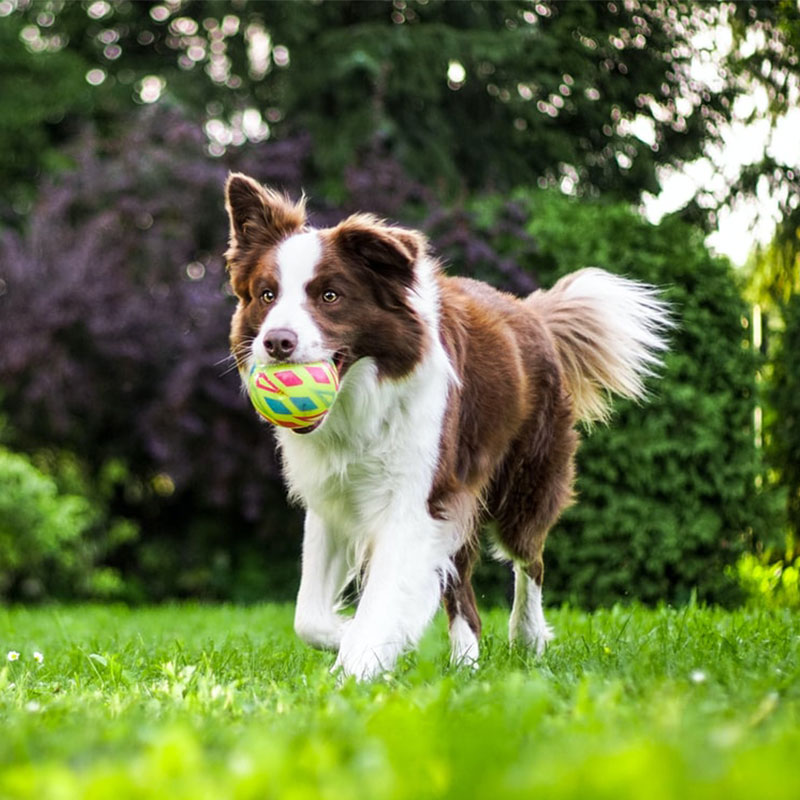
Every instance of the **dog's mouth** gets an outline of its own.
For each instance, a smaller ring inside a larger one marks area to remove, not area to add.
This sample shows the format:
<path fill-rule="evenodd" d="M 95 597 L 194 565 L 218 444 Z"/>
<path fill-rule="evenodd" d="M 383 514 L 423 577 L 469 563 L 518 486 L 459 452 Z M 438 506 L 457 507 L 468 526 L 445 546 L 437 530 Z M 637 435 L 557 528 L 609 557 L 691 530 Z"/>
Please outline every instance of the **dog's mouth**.
<path fill-rule="evenodd" d="M 339 377 L 339 381 L 343 378 L 344 374 L 349 367 L 351 363 L 347 356 L 346 351 L 342 350 L 335 352 L 332 358 L 333 363 L 337 370 Z"/>
<path fill-rule="evenodd" d="M 299 435 L 306 435 L 312 433 L 318 429 L 322 422 L 322 419 L 312 425 L 304 428 L 297 428 L 291 429 L 291 433 Z"/>
<path fill-rule="evenodd" d="M 300 364 L 305 362 L 291 357 L 284 359 L 269 358 L 264 362 L 261 361 L 254 356 L 250 359 L 243 358 L 239 360 L 237 355 L 237 362 L 240 373 L 245 374 L 249 373 L 253 363 L 264 363 L 271 365 L 286 363 L 293 364 L 297 363 Z M 349 355 L 348 351 L 343 349 L 335 352 L 326 359 L 332 362 L 336 368 L 338 373 L 340 382 L 345 373 L 355 360 Z"/>

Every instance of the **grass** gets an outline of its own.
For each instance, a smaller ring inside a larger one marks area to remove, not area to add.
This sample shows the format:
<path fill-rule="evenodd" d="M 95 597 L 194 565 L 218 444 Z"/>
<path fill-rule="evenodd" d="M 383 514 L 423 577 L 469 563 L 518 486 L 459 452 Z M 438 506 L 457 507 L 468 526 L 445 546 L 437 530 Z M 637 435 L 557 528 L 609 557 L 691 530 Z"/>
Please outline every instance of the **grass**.
<path fill-rule="evenodd" d="M 439 618 L 416 656 L 408 656 L 395 675 L 372 684 L 337 687 L 327 671 L 334 657 L 306 649 L 291 633 L 292 607 L 271 605 L 248 607 L 176 605 L 136 610 L 111 605 L 0 610 L 0 798 L 70 799 L 330 798 L 649 798 L 797 798 L 800 740 L 800 616 L 786 610 L 650 609 L 621 607 L 589 614 L 565 608 L 548 614 L 559 635 L 541 661 L 508 649 L 505 641 L 506 611 L 486 613 L 481 666 L 477 673 L 449 667 L 444 621 Z M 18 661 L 5 660 L 11 650 L 21 653 Z"/>

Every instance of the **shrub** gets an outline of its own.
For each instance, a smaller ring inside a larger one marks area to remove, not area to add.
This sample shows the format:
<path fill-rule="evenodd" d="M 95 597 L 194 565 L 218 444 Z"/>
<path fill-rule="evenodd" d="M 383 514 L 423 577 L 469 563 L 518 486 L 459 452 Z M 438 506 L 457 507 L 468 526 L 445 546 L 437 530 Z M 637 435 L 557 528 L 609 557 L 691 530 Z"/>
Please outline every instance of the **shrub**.
<path fill-rule="evenodd" d="M 757 360 L 743 327 L 748 313 L 728 262 L 709 256 L 699 231 L 672 217 L 653 227 L 624 206 L 572 201 L 555 193 L 521 193 L 517 199 L 525 208 L 539 253 L 527 264 L 547 287 L 567 272 L 592 264 L 661 286 L 673 306 L 677 324 L 661 378 L 649 381 L 651 396 L 644 406 L 616 401 L 616 414 L 608 427 L 597 427 L 584 437 L 578 460 L 577 504 L 566 513 L 548 540 L 546 560 L 548 598 L 594 605 L 610 603 L 623 596 L 649 602 L 686 600 L 694 591 L 703 600 L 730 601 L 737 596 L 736 584 L 723 568 L 734 562 L 753 539 L 768 537 L 772 525 L 764 498 L 755 491 L 759 465 L 752 426 Z M 493 205 L 487 202 L 482 209 L 483 219 L 492 219 Z"/>
<path fill-rule="evenodd" d="M 243 397 L 228 354 L 228 325 L 233 306 L 222 259 L 228 233 L 221 192 L 229 168 L 241 169 L 298 197 L 303 187 L 309 191 L 314 222 L 331 225 L 357 206 L 393 216 L 412 205 L 454 258 L 464 252 L 469 268 L 489 272 L 509 284 L 532 280 L 491 248 L 492 231 L 472 235 L 467 212 L 443 211 L 429 193 L 389 159 L 367 156 L 345 176 L 352 197 L 348 206 L 326 205 L 307 182 L 303 165 L 309 142 L 303 135 L 237 152 L 237 161 L 209 158 L 202 130 L 175 112 L 156 107 L 134 115 L 117 140 L 99 141 L 88 132 L 71 150 L 77 167 L 42 185 L 25 232 L 0 232 L 0 381 L 4 388 L 2 406 L 12 419 L 14 449 L 36 453 L 58 442 L 59 450 L 79 454 L 89 485 L 102 480 L 109 465 L 125 465 L 109 495 L 109 514 L 134 520 L 142 530 L 136 545 L 115 550 L 109 562 L 123 571 L 131 595 L 142 599 L 181 595 L 246 598 L 290 596 L 296 584 L 300 520 L 284 501 L 271 432 L 258 422 Z M 502 213 L 498 225 L 507 231 L 515 224 L 525 247 L 521 222 Z"/>
<path fill-rule="evenodd" d="M 790 552 L 784 558 L 776 559 L 768 552 L 760 555 L 749 553 L 744 554 L 733 568 L 729 568 L 729 573 L 738 580 L 740 586 L 751 603 L 772 608 L 782 607 L 800 609 L 800 556 L 792 561 Z"/>
<path fill-rule="evenodd" d="M 617 420 L 588 437 L 580 454 L 579 504 L 567 514 L 548 543 L 548 597 L 600 605 L 628 595 L 649 601 L 685 599 L 694 588 L 703 599 L 723 599 L 734 584 L 722 567 L 735 561 L 748 538 L 760 538 L 769 525 L 753 485 L 758 468 L 751 427 L 755 355 L 748 348 L 741 321 L 746 311 L 727 263 L 707 255 L 698 231 L 674 219 L 654 228 L 623 206 L 573 202 L 554 192 L 522 192 L 512 198 L 489 197 L 461 207 L 445 207 L 390 159 L 368 152 L 346 172 L 347 203 L 326 205 L 305 170 L 308 139 L 301 136 L 237 152 L 235 162 L 208 157 L 202 131 L 175 112 L 153 107 L 135 116 L 117 140 L 100 143 L 86 135 L 73 152 L 77 168 L 42 186 L 26 232 L 0 234 L 0 380 L 5 390 L 1 403 L 14 422 L 13 448 L 36 453 L 58 441 L 60 452 L 78 453 L 90 486 L 99 483 L 110 465 L 125 465 L 108 496 L 108 516 L 134 519 L 142 531 L 135 545 L 105 552 L 141 599 L 185 595 L 246 598 L 288 595 L 296 583 L 300 520 L 285 504 L 270 432 L 257 422 L 240 393 L 238 376 L 228 371 L 227 329 L 232 306 L 221 256 L 227 236 L 221 189 L 229 166 L 298 194 L 309 191 L 313 222 L 327 225 L 360 207 L 424 228 L 451 268 L 523 294 L 591 263 L 666 286 L 680 321 L 663 380 L 652 382 L 653 398 L 643 408 L 619 402 Z"/>
<path fill-rule="evenodd" d="M 768 390 L 767 400 L 770 407 L 766 435 L 767 452 L 773 465 L 777 468 L 780 484 L 785 488 L 787 496 L 786 511 L 789 527 L 794 534 L 796 540 L 800 542 L 800 294 L 793 294 L 783 308 L 784 328 L 780 335 L 776 351 L 771 357 L 772 377 Z"/>
<path fill-rule="evenodd" d="M 254 422 L 240 395 L 237 376 L 228 373 L 228 322 L 231 310 L 221 254 L 228 234 L 221 195 L 228 165 L 207 157 L 203 132 L 174 113 L 153 108 L 133 118 L 118 139 L 99 142 L 88 131 L 71 150 L 77 167 L 42 185 L 25 233 L 4 232 L 0 238 L 0 278 L 5 291 L 0 297 L 0 380 L 4 388 L 2 403 L 13 424 L 13 447 L 33 453 L 53 446 L 78 454 L 95 482 L 109 463 L 125 464 L 126 476 L 110 500 L 112 515 L 135 519 L 144 531 L 137 547 L 120 550 L 112 562 L 130 575 L 140 575 L 143 596 L 199 591 L 207 587 L 198 576 L 240 522 L 243 532 L 272 496 L 269 484 L 277 475 L 270 434 Z M 279 184 L 300 184 L 295 168 L 306 147 L 300 138 L 290 145 L 276 144 L 261 153 L 272 165 L 259 173 Z"/>
<path fill-rule="evenodd" d="M 106 553 L 96 546 L 92 533 L 100 515 L 100 509 L 82 495 L 61 492 L 55 480 L 35 467 L 27 456 L 0 447 L 0 597 L 12 593 L 29 598 L 39 597 L 45 594 L 108 595 L 120 590 L 119 577 L 111 570 L 98 567 L 96 561 Z M 108 541 L 130 533 L 130 528 L 118 523 Z"/>

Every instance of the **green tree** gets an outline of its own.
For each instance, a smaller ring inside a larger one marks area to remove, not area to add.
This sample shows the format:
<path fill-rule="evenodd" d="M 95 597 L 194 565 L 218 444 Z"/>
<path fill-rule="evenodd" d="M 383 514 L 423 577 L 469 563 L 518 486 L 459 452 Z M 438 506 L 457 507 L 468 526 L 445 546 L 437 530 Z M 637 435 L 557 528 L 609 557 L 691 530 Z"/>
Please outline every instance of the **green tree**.
<path fill-rule="evenodd" d="M 771 479 L 785 490 L 787 497 L 787 521 L 796 549 L 800 536 L 800 432 L 799 418 L 800 376 L 798 357 L 800 350 L 800 169 L 797 161 L 786 163 L 777 159 L 775 153 L 769 153 L 746 170 L 735 189 L 745 194 L 759 186 L 777 200 L 780 220 L 769 246 L 760 249 L 751 257 L 748 291 L 749 298 L 763 308 L 765 321 L 764 334 L 767 363 L 763 372 L 764 438 L 767 456 L 774 469 Z M 757 52 L 742 56 L 735 65 L 738 74 L 748 73 L 755 85 L 763 88 L 769 100 L 768 117 L 774 126 L 783 114 L 796 107 L 800 96 L 800 6 L 783 0 L 778 3 L 760 4 L 746 15 L 739 8 L 735 28 L 738 40 L 745 48 L 754 28 L 761 34 L 768 49 L 759 63 Z M 775 44 L 780 35 L 782 47 Z"/>
<path fill-rule="evenodd" d="M 778 470 L 781 484 L 787 491 L 787 517 L 796 545 L 800 544 L 800 292 L 795 292 L 785 306 L 783 313 L 785 324 L 772 360 L 772 373 L 767 395 L 767 400 L 771 407 L 772 415 L 767 431 L 767 450 L 771 461 Z"/>
<path fill-rule="evenodd" d="M 732 81 L 738 82 L 743 92 L 755 97 L 761 92 L 766 101 L 760 111 L 758 101 L 747 103 L 746 123 L 760 118 L 768 121 L 773 132 L 778 122 L 788 113 L 796 110 L 800 101 L 800 6 L 791 0 L 776 0 L 772 2 L 735 3 L 728 7 L 734 46 L 726 59 L 726 68 Z M 727 201 L 768 194 L 777 202 L 779 219 L 773 246 L 773 257 L 764 260 L 764 265 L 771 267 L 771 278 L 765 282 L 772 285 L 797 283 L 798 254 L 798 231 L 800 227 L 800 163 L 797 158 L 797 150 L 788 154 L 775 151 L 770 140 L 765 152 L 742 170 L 729 187 Z"/>
<path fill-rule="evenodd" d="M 1 24 L 26 31 L 21 41 L 6 40 L 26 69 L 55 50 L 94 70 L 92 80 L 108 109 L 160 97 L 182 102 L 210 121 L 208 129 L 215 152 L 232 143 L 307 130 L 314 136 L 314 158 L 330 194 L 341 193 L 341 172 L 364 150 L 389 152 L 427 183 L 452 190 L 554 183 L 581 194 L 610 193 L 630 201 L 657 188 L 657 168 L 696 158 L 707 141 L 718 141 L 741 87 L 733 80 L 710 88 L 692 75 L 696 36 L 714 26 L 727 9 L 697 2 L 527 2 L 523 0 L 488 2 L 408 1 L 229 3 L 218 0 L 190 0 L 180 3 L 17 1 L 20 10 Z M 761 7 L 771 3 L 744 3 L 736 7 L 735 21 L 756 7 L 757 20 L 788 64 L 782 20 Z M 739 75 L 755 71 L 757 54 L 737 61 Z"/>
<path fill-rule="evenodd" d="M 0 201 L 0 220 L 11 213 L 24 214 L 29 210 L 37 181 L 43 171 L 53 171 L 65 163 L 58 147 L 68 136 L 75 116 L 85 117 L 91 112 L 92 100 L 91 88 L 84 79 L 86 68 L 81 57 L 60 44 L 35 54 L 25 48 L 22 37 L 26 27 L 23 17 L 0 19 L 0 179 L 3 185 L 3 199 L 9 206 Z"/>

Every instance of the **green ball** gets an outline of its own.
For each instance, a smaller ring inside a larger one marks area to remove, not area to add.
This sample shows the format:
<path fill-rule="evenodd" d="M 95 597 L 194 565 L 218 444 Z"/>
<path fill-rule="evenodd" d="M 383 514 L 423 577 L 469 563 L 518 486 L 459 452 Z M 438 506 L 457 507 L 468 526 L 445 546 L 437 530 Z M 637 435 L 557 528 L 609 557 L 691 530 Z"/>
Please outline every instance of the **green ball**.
<path fill-rule="evenodd" d="M 339 387 L 339 376 L 337 368 L 331 360 L 302 364 L 255 364 L 250 371 L 247 383 L 249 397 L 257 412 L 274 425 L 295 430 L 314 428 L 322 422 L 336 398 Z"/>

